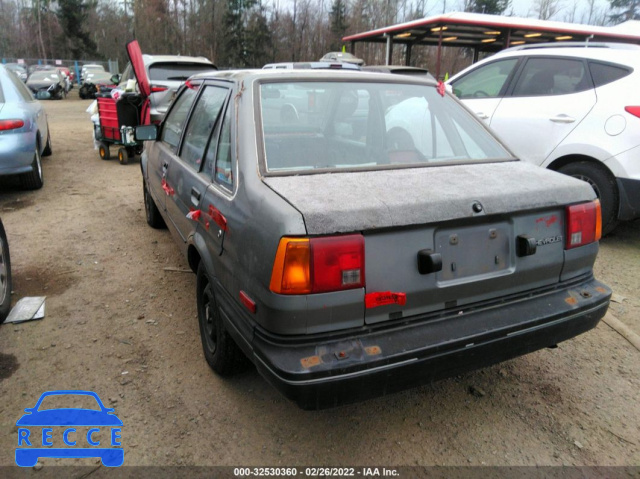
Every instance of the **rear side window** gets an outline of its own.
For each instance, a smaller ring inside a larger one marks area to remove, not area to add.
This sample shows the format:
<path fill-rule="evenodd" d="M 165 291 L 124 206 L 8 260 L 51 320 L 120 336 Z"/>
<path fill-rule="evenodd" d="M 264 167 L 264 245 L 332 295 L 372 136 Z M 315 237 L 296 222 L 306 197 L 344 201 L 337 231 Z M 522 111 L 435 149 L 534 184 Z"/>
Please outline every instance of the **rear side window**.
<path fill-rule="evenodd" d="M 151 81 L 185 81 L 191 76 L 198 73 L 214 70 L 216 69 L 214 66 L 205 64 L 176 62 L 177 63 L 156 63 L 149 66 L 149 76 Z"/>
<path fill-rule="evenodd" d="M 529 58 L 517 82 L 513 92 L 513 96 L 544 96 L 570 94 L 587 90 L 593 87 L 590 78 L 583 61 L 564 58 Z"/>
<path fill-rule="evenodd" d="M 185 138 L 182 144 L 180 157 L 188 164 L 197 171 L 199 171 L 206 145 L 215 125 L 229 90 L 210 86 L 206 86 L 196 105 L 192 114 L 185 134 Z"/>
<path fill-rule="evenodd" d="M 499 95 L 506 81 L 518 62 L 518 58 L 512 58 L 499 61 L 496 61 L 478 68 L 453 83 L 454 92 L 458 98 L 462 99 L 483 98 L 494 98 Z"/>
<path fill-rule="evenodd" d="M 627 76 L 631 73 L 630 69 L 619 66 L 615 66 L 610 64 L 606 64 L 595 62 L 589 62 L 589 68 L 596 87 L 598 87 L 615 81 Z"/>
<path fill-rule="evenodd" d="M 220 136 L 215 167 L 215 174 L 214 178 L 215 182 L 232 192 L 234 183 L 233 172 L 233 163 L 231 129 L 231 112 L 232 108 L 228 107 L 225 113 Z"/>
<path fill-rule="evenodd" d="M 176 101 L 165 120 L 160 140 L 164 143 L 175 153 L 179 143 L 188 113 L 193 103 L 197 93 L 197 89 L 189 88 L 185 88 L 182 94 Z"/>

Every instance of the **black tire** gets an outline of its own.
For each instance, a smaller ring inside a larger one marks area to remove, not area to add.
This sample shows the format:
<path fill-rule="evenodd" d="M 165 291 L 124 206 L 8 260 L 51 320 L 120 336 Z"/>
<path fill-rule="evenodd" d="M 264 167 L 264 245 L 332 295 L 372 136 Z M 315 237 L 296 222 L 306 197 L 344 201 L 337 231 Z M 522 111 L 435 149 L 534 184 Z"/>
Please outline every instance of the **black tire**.
<path fill-rule="evenodd" d="M 118 158 L 119 162 L 121 165 L 125 165 L 129 163 L 129 153 L 126 148 L 119 148 L 118 151 Z"/>
<path fill-rule="evenodd" d="M 202 343 L 205 358 L 210 367 L 221 376 L 229 376 L 243 369 L 248 363 L 247 359 L 226 330 L 221 315 L 218 303 L 215 297 L 214 289 L 202 261 L 197 268 L 197 297 L 198 317 Z"/>
<path fill-rule="evenodd" d="M 110 156 L 109 145 L 106 144 L 102 142 L 100 142 L 98 146 L 98 149 L 99 155 L 102 160 L 109 160 Z"/>
<path fill-rule="evenodd" d="M 47 157 L 52 155 L 52 146 L 49 126 L 47 125 L 48 134 L 47 135 L 47 141 L 44 149 L 42 153 L 42 157 Z"/>
<path fill-rule="evenodd" d="M 37 143 L 34 152 L 34 160 L 32 164 L 32 171 L 28 173 L 22 174 L 22 186 L 26 189 L 33 190 L 40 189 L 43 185 L 43 180 L 42 163 L 39 145 Z"/>
<path fill-rule="evenodd" d="M 152 197 L 148 191 L 146 184 L 143 180 L 143 194 L 145 210 L 146 220 L 148 225 L 155 229 L 161 229 L 166 228 L 166 224 L 160 213 L 160 212 Z"/>
<path fill-rule="evenodd" d="M 0 220 L 0 323 L 4 322 L 10 311 L 11 301 L 11 290 L 12 286 L 11 277 L 11 267 L 9 249 L 7 238 L 2 222 Z"/>
<path fill-rule="evenodd" d="M 582 161 L 568 164 L 558 170 L 562 173 L 587 182 L 591 185 L 595 192 L 601 203 L 602 219 L 602 234 L 605 235 L 611 232 L 617 225 L 617 215 L 619 204 L 619 195 L 617 185 L 615 179 L 604 167 L 592 162 Z"/>

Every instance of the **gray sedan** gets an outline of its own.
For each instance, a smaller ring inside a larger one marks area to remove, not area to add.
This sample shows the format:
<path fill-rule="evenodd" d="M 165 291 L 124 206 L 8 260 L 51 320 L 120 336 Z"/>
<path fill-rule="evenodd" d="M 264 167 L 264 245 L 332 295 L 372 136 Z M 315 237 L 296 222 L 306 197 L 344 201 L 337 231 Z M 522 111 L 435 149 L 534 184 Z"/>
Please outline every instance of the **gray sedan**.
<path fill-rule="evenodd" d="M 52 151 L 50 134 L 46 114 L 40 102 L 36 100 L 26 86 L 12 73 L 0 65 L 0 176 L 9 175 L 20 175 L 23 187 L 27 189 L 38 189 L 42 187 L 43 183 L 42 163 L 41 156 L 51 155 Z"/>
<path fill-rule="evenodd" d="M 147 222 L 154 227 L 168 227 L 197 277 L 196 290 L 199 323 L 205 358 L 216 372 L 227 376 L 249 359 L 267 380 L 303 408 L 329 407 L 413 387 L 557 344 L 595 327 L 607 311 L 611 291 L 592 276 L 601 230 L 600 207 L 592 189 L 583 182 L 518 161 L 479 120 L 435 82 L 396 75 L 339 71 L 261 71 L 207 73 L 192 77 L 179 92 L 162 124 L 138 127 L 137 138 L 147 140 L 141 163 Z"/>

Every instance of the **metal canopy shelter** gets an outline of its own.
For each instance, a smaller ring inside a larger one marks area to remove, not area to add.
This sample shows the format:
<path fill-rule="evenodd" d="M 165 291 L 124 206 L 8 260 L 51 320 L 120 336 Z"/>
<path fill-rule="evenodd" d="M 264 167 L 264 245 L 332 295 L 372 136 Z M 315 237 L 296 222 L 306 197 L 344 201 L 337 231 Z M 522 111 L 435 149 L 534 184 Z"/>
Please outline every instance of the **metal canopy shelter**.
<path fill-rule="evenodd" d="M 405 65 L 410 65 L 412 46 L 438 46 L 436 73 L 436 78 L 440 75 L 441 46 L 464 47 L 474 49 L 474 63 L 481 52 L 495 52 L 515 45 L 569 41 L 578 41 L 619 42 L 640 44 L 640 21 L 629 21 L 613 27 L 600 27 L 579 24 L 483 14 L 455 12 L 426 18 L 343 37 L 343 42 L 350 42 L 351 53 L 355 53 L 355 44 L 359 42 L 386 43 L 386 64 L 390 65 L 394 45 L 405 45 Z"/>

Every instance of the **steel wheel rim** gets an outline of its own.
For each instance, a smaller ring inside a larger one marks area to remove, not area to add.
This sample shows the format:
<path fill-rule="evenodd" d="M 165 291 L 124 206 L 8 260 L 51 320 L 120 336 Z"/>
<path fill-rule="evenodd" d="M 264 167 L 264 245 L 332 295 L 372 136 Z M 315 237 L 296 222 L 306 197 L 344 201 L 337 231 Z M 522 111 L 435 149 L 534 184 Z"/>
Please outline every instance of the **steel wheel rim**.
<path fill-rule="evenodd" d="M 7 296 L 8 278 L 5 255 L 5 247 L 4 240 L 0 237 L 0 300 L 3 300 Z"/>
<path fill-rule="evenodd" d="M 217 347 L 216 315 L 216 304 L 211 291 L 211 287 L 208 282 L 203 289 L 202 298 L 202 307 L 204 336 L 209 350 L 213 353 L 216 351 Z"/>

